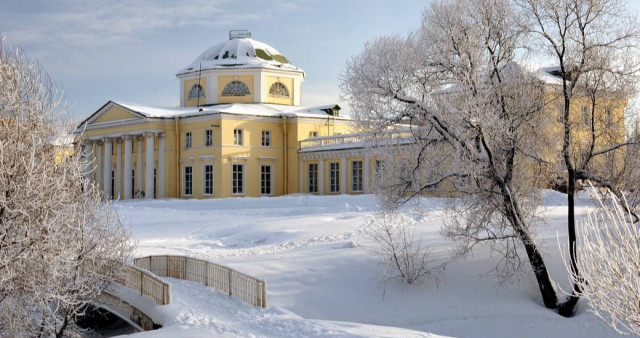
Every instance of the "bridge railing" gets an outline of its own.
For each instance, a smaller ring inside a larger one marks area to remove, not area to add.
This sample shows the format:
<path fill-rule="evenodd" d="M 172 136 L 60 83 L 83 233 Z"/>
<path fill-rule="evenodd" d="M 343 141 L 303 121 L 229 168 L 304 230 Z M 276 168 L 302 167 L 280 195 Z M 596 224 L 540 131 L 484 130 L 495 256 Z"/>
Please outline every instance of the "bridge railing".
<path fill-rule="evenodd" d="M 135 259 L 134 263 L 137 267 L 148 270 L 159 276 L 194 281 L 224 292 L 254 306 L 266 307 L 266 282 L 234 270 L 230 268 L 204 260 L 181 256 L 161 255 L 163 256 L 151 256 Z"/>
<path fill-rule="evenodd" d="M 141 295 L 147 296 L 154 300 L 159 305 L 165 305 L 170 303 L 170 284 L 162 280 L 156 275 L 135 266 L 127 266 L 126 268 L 124 280 L 118 283 L 122 285 L 140 292 Z"/>

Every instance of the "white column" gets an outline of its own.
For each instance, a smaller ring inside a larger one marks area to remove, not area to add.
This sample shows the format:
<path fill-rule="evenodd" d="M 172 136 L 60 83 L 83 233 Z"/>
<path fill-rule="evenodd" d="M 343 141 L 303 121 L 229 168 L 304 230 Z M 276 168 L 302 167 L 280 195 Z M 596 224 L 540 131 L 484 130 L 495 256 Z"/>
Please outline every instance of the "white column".
<path fill-rule="evenodd" d="M 131 135 L 125 135 L 124 138 L 125 138 L 124 163 L 124 190 L 123 199 L 132 199 L 132 194 L 131 192 L 132 188 L 131 184 L 132 176 L 131 172 L 132 170 L 132 139 Z"/>
<path fill-rule="evenodd" d="M 342 157 L 341 160 L 341 171 L 340 186 L 341 194 L 346 194 L 347 192 L 347 161 L 346 157 Z"/>
<path fill-rule="evenodd" d="M 154 184 L 153 180 L 154 158 L 154 133 L 145 133 L 146 139 L 146 150 L 145 173 L 145 199 L 153 199 L 153 188 Z"/>
<path fill-rule="evenodd" d="M 159 136 L 158 164 L 158 183 L 157 181 L 158 187 L 157 186 L 158 192 L 158 198 L 164 198 L 164 187 L 165 179 L 164 181 L 165 159 L 165 137 L 164 133 L 160 133 Z"/>
<path fill-rule="evenodd" d="M 88 140 L 84 140 L 82 144 L 82 158 L 84 170 L 84 175 L 87 182 L 90 182 L 93 167 L 92 150 L 92 145 L 93 147 L 92 141 Z"/>
<path fill-rule="evenodd" d="M 370 183 L 371 179 L 370 174 L 370 157 L 365 155 L 364 160 L 364 170 L 363 174 L 364 186 L 364 193 L 367 194 L 370 192 Z"/>
<path fill-rule="evenodd" d="M 121 138 L 116 138 L 115 143 L 116 153 L 115 151 L 116 159 L 116 163 L 115 196 L 116 199 L 121 199 L 122 197 L 121 189 L 122 185 L 121 183 L 122 173 L 122 159 Z"/>
<path fill-rule="evenodd" d="M 96 178 L 95 176 L 96 184 L 97 188 L 100 190 L 103 185 L 103 176 L 102 171 L 103 173 L 102 160 L 102 150 L 103 146 L 100 141 L 96 141 L 96 161 L 97 159 L 96 168 Z"/>
<path fill-rule="evenodd" d="M 324 186 L 325 188 L 324 175 L 325 171 L 324 170 L 324 159 L 319 159 L 318 172 L 318 194 L 320 195 L 324 195 Z"/>
<path fill-rule="evenodd" d="M 112 142 L 110 138 L 103 139 L 104 145 L 104 152 L 103 185 L 103 189 L 105 200 L 112 199 L 112 179 L 111 175 L 112 171 Z"/>
<path fill-rule="evenodd" d="M 136 192 L 142 191 L 142 150 L 143 152 L 142 141 L 143 140 L 142 136 L 137 136 L 136 138 L 137 146 L 138 144 L 137 150 L 137 154 L 136 173 L 135 171 L 136 177 L 135 179 L 136 183 Z"/>
<path fill-rule="evenodd" d="M 303 160 L 300 160 L 299 163 L 299 187 L 298 191 L 299 193 L 303 193 L 304 191 L 304 169 L 303 164 L 304 166 Z"/>

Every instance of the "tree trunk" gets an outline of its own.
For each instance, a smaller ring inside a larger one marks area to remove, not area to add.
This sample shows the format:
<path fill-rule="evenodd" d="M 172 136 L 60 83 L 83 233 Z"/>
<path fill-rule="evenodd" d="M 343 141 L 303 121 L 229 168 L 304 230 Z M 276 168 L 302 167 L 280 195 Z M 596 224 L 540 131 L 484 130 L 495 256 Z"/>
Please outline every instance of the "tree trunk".
<path fill-rule="evenodd" d="M 519 230 L 518 233 L 527 253 L 528 258 L 531 265 L 542 296 L 545 307 L 552 309 L 556 309 L 558 305 L 557 297 L 551 281 L 544 261 L 533 240 L 525 231 Z"/>
<path fill-rule="evenodd" d="M 568 166 L 568 177 L 567 188 L 568 208 L 568 238 L 570 254 L 570 264 L 572 275 L 579 277 L 579 272 L 577 267 L 576 246 L 575 212 L 575 193 L 576 189 L 575 184 L 575 171 L 572 166 Z M 573 316 L 574 310 L 580 297 L 578 295 L 581 290 L 578 284 L 574 282 L 572 295 L 558 307 L 558 313 L 565 317 L 569 317 Z"/>
<path fill-rule="evenodd" d="M 511 189 L 504 185 L 501 188 L 505 210 L 521 241 L 524 246 L 530 263 L 537 281 L 545 307 L 552 309 L 556 309 L 558 305 L 557 297 L 547 269 L 544 260 L 535 243 L 522 221 L 522 217 L 517 198 L 511 194 Z"/>

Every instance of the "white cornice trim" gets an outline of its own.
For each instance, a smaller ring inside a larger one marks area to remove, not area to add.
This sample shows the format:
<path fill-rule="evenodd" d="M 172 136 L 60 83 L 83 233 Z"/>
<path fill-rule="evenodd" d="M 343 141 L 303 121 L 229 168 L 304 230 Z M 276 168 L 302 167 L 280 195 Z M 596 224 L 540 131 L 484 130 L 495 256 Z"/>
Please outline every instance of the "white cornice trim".
<path fill-rule="evenodd" d="M 131 119 L 111 121 L 87 125 L 85 131 L 89 131 L 96 130 L 112 128 L 117 127 L 137 125 L 146 124 L 172 124 L 174 120 L 170 120 L 155 118 L 141 118 L 139 119 Z"/>
<path fill-rule="evenodd" d="M 152 133 L 157 135 L 165 133 L 165 130 L 161 129 L 142 129 L 138 130 L 116 133 L 104 134 L 100 135 L 96 135 L 84 138 L 84 140 L 93 141 L 100 140 L 106 138 L 120 139 L 126 136 L 142 136 L 146 133 Z"/>
<path fill-rule="evenodd" d="M 247 161 L 249 158 L 249 156 L 241 155 L 232 155 L 228 157 L 233 161 Z"/>

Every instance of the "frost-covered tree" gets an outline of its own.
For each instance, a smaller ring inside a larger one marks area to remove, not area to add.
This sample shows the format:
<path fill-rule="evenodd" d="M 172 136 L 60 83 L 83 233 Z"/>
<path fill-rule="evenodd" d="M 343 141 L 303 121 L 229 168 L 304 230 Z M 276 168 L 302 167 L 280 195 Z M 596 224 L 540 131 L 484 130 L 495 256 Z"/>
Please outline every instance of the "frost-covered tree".
<path fill-rule="evenodd" d="M 402 152 L 413 155 L 403 160 L 401 175 L 389 175 L 381 190 L 378 182 L 377 190 L 387 194 L 390 204 L 400 205 L 422 191 L 438 187 L 455 191 L 462 196 L 454 207 L 459 210 L 447 225 L 445 235 L 458 243 L 461 253 L 467 253 L 478 243 L 488 243 L 501 252 L 505 267 L 517 266 L 522 262 L 518 248 L 523 248 L 537 281 L 545 305 L 550 308 L 557 308 L 557 297 L 542 255 L 535 241 L 532 227 L 537 223 L 535 213 L 538 197 L 536 189 L 538 178 L 547 165 L 542 156 L 551 142 L 545 132 L 545 89 L 528 71 L 514 63 L 523 32 L 516 23 L 513 5 L 509 0 L 456 0 L 451 1 L 434 1 L 424 14 L 420 30 L 405 37 L 391 36 L 378 38 L 366 45 L 363 52 L 349 60 L 341 80 L 341 89 L 351 105 L 357 127 L 371 135 L 372 149 L 384 149 L 385 154 L 394 151 L 386 142 L 398 143 L 401 138 L 403 146 Z M 390 130 L 395 129 L 400 137 L 389 137 Z"/>
<path fill-rule="evenodd" d="M 106 204 L 101 202 L 99 193 L 84 177 L 85 165 L 76 151 L 56 161 L 56 155 L 60 156 L 55 140 L 66 135 L 60 125 L 64 110 L 60 96 L 39 64 L 28 59 L 20 49 L 9 45 L 0 38 L 0 336 L 61 336 L 72 331 L 77 317 L 82 315 L 88 303 L 96 298 L 108 284 L 121 276 L 121 268 L 132 252 L 128 231 L 123 226 L 117 214 Z"/>
<path fill-rule="evenodd" d="M 589 180 L 611 189 L 620 197 L 619 168 L 625 147 L 633 143 L 623 137 L 624 121 L 612 119 L 614 109 L 620 109 L 633 91 L 638 64 L 635 21 L 623 16 L 625 2 L 618 0 L 589 1 L 585 0 L 442 0 L 433 2 L 424 14 L 420 30 L 405 37 L 391 36 L 378 38 L 366 45 L 363 52 L 349 61 L 342 77 L 341 87 L 352 108 L 358 127 L 371 135 L 372 150 L 391 154 L 397 147 L 384 143 L 403 144 L 400 152 L 413 154 L 401 164 L 393 162 L 390 167 L 400 167 L 399 175 L 388 175 L 376 188 L 391 206 L 401 204 L 423 191 L 436 187 L 456 192 L 462 197 L 456 201 L 454 216 L 445 228 L 445 235 L 460 244 L 461 254 L 480 243 L 489 243 L 502 254 L 506 272 L 522 264 L 518 248 L 524 248 L 546 306 L 566 316 L 572 315 L 578 296 L 559 303 L 532 230 L 536 224 L 537 188 L 554 173 L 562 178 L 569 198 L 569 245 L 575 248 L 575 223 L 574 200 L 577 180 Z M 547 51 L 559 68 L 554 74 L 561 80 L 559 85 L 542 83 L 519 62 L 526 49 L 540 56 Z M 575 268 L 576 257 L 571 251 L 571 266 Z M 389 137 L 395 128 L 399 136 Z"/>
<path fill-rule="evenodd" d="M 624 125 L 624 121 L 606 121 L 598 123 L 598 111 L 605 119 L 610 118 L 616 103 L 625 102 L 636 89 L 635 85 L 640 66 L 637 56 L 640 51 L 638 38 L 640 33 L 636 19 L 628 13 L 627 0 L 515 0 L 520 9 L 521 26 L 529 33 L 531 45 L 543 52 L 558 66 L 557 75 L 561 80 L 561 85 L 556 88 L 557 105 L 561 111 L 562 131 L 561 170 L 566 176 L 566 187 L 568 198 L 568 222 L 569 248 L 576 248 L 575 196 L 577 180 L 587 180 L 608 188 L 621 199 L 620 182 L 616 178 L 616 156 L 620 162 L 624 152 L 624 147 L 631 144 L 624 139 L 624 134 L 614 138 L 607 130 L 624 130 L 624 128 L 611 128 L 607 123 Z M 561 306 L 560 313 L 567 316 L 571 315 L 578 300 L 579 284 L 574 284 L 574 290 L 576 294 Z M 578 276 L 576 250 L 570 250 L 571 267 L 574 274 Z M 580 128 L 581 119 L 589 128 Z M 600 148 L 598 144 L 607 144 Z"/>
<path fill-rule="evenodd" d="M 567 267 L 573 282 L 578 285 L 579 295 L 589 301 L 591 311 L 601 318 L 617 331 L 621 333 L 640 335 L 640 230 L 627 210 L 618 199 L 613 198 L 604 200 L 598 196 L 599 204 L 597 211 L 587 215 L 578 232 L 578 245 L 576 254 L 581 258 L 576 262 L 581 275 L 576 274 L 574 269 Z"/>

